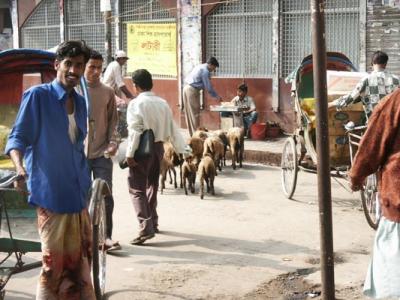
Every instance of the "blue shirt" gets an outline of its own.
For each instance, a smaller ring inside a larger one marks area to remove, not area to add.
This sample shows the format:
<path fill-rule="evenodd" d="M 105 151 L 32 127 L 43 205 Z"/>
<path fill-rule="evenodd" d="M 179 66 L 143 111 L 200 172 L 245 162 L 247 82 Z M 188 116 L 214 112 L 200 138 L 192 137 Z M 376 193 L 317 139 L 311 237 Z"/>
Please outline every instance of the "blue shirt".
<path fill-rule="evenodd" d="M 217 98 L 219 97 L 215 90 L 213 88 L 210 81 L 210 72 L 207 67 L 207 63 L 196 66 L 188 76 L 186 80 L 187 84 L 188 84 L 197 89 L 205 89 L 209 92 L 212 97 Z"/>
<path fill-rule="evenodd" d="M 87 206 L 86 199 L 90 183 L 90 179 L 84 151 L 84 142 L 87 132 L 87 112 L 85 99 L 73 90 L 72 94 L 75 106 L 74 113 L 78 131 L 76 143 L 72 143 L 68 134 L 69 123 L 65 106 L 67 94 L 63 87 L 55 80 L 51 83 L 35 86 L 24 93 L 19 111 L 5 150 L 8 155 L 11 149 L 17 149 L 24 154 L 26 169 L 28 176 L 27 186 L 30 193 L 28 201 L 29 203 L 49 210 L 56 213 L 78 213 Z"/>

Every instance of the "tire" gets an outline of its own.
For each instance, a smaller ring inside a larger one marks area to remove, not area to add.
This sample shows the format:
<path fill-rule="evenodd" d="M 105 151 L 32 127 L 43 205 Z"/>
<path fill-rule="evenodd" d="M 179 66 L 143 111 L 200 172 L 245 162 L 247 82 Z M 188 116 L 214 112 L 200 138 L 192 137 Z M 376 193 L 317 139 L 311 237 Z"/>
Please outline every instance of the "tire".
<path fill-rule="evenodd" d="M 281 179 L 283 191 L 285 195 L 288 199 L 291 199 L 295 191 L 296 186 L 297 182 L 298 164 L 296 145 L 295 141 L 293 137 L 290 137 L 285 141 L 282 153 L 281 164 Z"/>
<path fill-rule="evenodd" d="M 97 179 L 92 183 L 91 199 L 89 207 L 89 212 L 91 217 L 92 223 L 93 247 L 92 276 L 96 299 L 98 300 L 102 299 L 105 292 L 106 270 L 106 259 L 107 253 L 105 249 L 106 231 L 106 221 L 104 197 L 103 191 L 105 186 L 108 188 L 104 180 Z"/>
<path fill-rule="evenodd" d="M 376 174 L 371 174 L 373 175 L 368 176 L 365 183 L 364 188 L 360 192 L 363 210 L 365 217 L 369 226 L 375 230 L 378 228 L 379 222 L 379 213 L 378 218 L 376 213 L 377 205 L 377 198 L 378 194 L 377 189 L 377 183 Z"/>

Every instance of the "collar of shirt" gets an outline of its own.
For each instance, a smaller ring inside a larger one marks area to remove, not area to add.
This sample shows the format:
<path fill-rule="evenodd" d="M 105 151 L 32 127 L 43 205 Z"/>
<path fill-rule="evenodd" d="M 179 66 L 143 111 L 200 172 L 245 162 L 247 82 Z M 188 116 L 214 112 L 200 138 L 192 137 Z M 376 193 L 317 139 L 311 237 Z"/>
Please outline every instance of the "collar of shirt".
<path fill-rule="evenodd" d="M 61 84 L 57 79 L 56 79 L 52 81 L 51 86 L 52 86 L 59 101 L 66 101 L 67 99 L 68 94 L 64 87 Z M 78 96 L 77 92 L 73 89 L 70 94 L 74 99 Z"/>

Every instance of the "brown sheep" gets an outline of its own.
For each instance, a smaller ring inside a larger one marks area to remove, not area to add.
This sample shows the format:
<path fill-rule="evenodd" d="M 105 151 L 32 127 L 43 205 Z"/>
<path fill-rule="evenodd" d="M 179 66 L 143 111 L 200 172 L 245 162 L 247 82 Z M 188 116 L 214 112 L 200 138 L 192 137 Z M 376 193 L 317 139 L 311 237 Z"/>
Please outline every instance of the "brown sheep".
<path fill-rule="evenodd" d="M 213 131 L 212 134 L 218 136 L 221 140 L 224 146 L 223 163 L 224 166 L 226 166 L 226 154 L 227 148 L 229 145 L 228 137 L 227 136 L 227 132 L 223 130 L 215 130 L 217 131 Z"/>
<path fill-rule="evenodd" d="M 184 187 L 185 194 L 188 195 L 186 181 L 188 181 L 188 186 L 191 192 L 191 193 L 195 193 L 195 184 L 197 168 L 193 161 L 193 157 L 191 156 L 186 158 L 185 159 L 182 166 L 183 187 Z"/>
<path fill-rule="evenodd" d="M 208 130 L 204 130 L 198 129 L 192 134 L 192 137 L 199 138 L 203 140 L 204 141 L 209 135 L 207 131 Z"/>
<path fill-rule="evenodd" d="M 228 130 L 228 137 L 232 159 L 232 166 L 235 171 L 236 167 L 236 163 L 239 163 L 239 166 L 241 169 L 242 165 L 244 150 L 244 128 L 234 127 Z"/>
<path fill-rule="evenodd" d="M 222 167 L 224 151 L 224 146 L 221 140 L 218 136 L 213 135 L 213 136 L 208 137 L 204 142 L 203 158 L 206 154 L 211 154 L 209 155 L 213 158 L 216 168 L 217 166 L 220 171 L 222 171 Z"/>
<path fill-rule="evenodd" d="M 191 147 L 192 151 L 192 155 L 194 159 L 194 163 L 198 166 L 203 155 L 204 145 L 204 141 L 200 138 L 196 137 L 192 137 L 188 140 L 187 144 Z"/>
<path fill-rule="evenodd" d="M 206 154 L 202 159 L 199 165 L 198 171 L 200 179 L 200 198 L 203 199 L 204 197 L 204 181 L 206 181 L 207 188 L 207 192 L 211 192 L 212 195 L 215 195 L 214 185 L 214 181 L 216 173 L 216 170 L 215 165 L 213 159 L 208 155 L 210 154 Z"/>
<path fill-rule="evenodd" d="M 163 189 L 165 189 L 165 183 L 167 175 L 167 171 L 169 173 L 170 177 L 170 182 L 172 185 L 172 177 L 170 172 L 172 172 L 174 176 L 174 187 L 177 188 L 176 175 L 175 166 L 179 166 L 180 168 L 180 186 L 182 187 L 183 186 L 182 177 L 182 160 L 180 156 L 176 153 L 171 143 L 167 142 L 163 143 L 164 149 L 164 155 L 162 161 L 161 159 L 160 168 L 160 178 L 161 194 L 163 193 Z"/>

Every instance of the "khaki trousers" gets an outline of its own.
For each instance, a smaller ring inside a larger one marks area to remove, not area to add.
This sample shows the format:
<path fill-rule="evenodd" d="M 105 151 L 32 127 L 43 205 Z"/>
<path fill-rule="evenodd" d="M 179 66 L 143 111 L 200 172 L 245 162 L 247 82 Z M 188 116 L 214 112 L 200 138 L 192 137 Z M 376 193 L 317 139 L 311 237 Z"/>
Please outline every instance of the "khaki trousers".
<path fill-rule="evenodd" d="M 196 89 L 189 85 L 186 85 L 183 90 L 183 100 L 186 122 L 191 137 L 193 133 L 199 126 L 200 124 L 200 90 Z"/>

